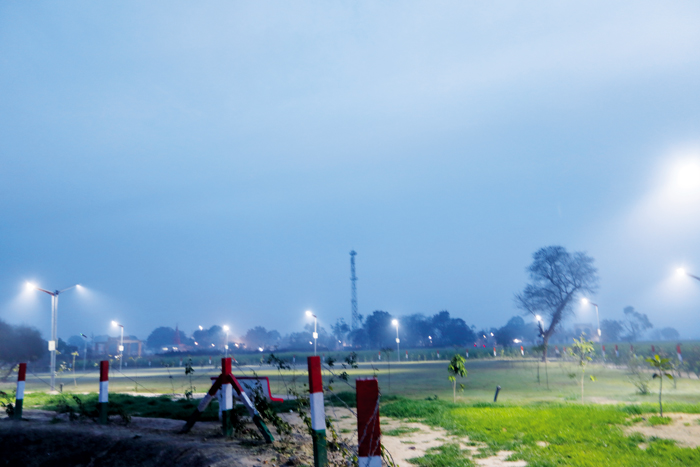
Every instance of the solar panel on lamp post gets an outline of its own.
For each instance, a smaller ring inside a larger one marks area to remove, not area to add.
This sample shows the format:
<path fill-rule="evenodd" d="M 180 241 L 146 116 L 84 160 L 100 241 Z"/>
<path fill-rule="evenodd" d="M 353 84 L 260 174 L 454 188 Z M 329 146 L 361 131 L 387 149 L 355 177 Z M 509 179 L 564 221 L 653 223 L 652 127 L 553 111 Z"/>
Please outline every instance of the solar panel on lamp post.
<path fill-rule="evenodd" d="M 64 292 L 74 288 L 78 288 L 82 287 L 78 284 L 72 286 L 61 290 L 50 291 L 39 287 L 28 282 L 26 285 L 30 290 L 36 290 L 41 291 L 51 296 L 52 313 L 51 316 L 51 339 L 48 345 L 50 353 L 50 371 L 51 375 L 50 382 L 50 387 L 51 391 L 55 391 L 56 363 L 57 333 L 57 321 L 58 299 L 59 295 Z"/>

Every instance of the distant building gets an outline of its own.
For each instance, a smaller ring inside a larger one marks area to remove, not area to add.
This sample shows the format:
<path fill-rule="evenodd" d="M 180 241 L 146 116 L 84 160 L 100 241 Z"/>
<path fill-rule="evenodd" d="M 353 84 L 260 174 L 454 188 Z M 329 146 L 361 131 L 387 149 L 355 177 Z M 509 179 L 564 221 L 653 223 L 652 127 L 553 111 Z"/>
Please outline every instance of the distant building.
<path fill-rule="evenodd" d="M 118 355 L 121 338 L 120 337 L 98 336 L 93 339 L 93 355 L 97 356 L 104 355 Z M 124 347 L 124 351 L 123 353 L 125 357 L 142 357 L 143 342 L 134 336 L 125 336 L 123 343 Z"/>

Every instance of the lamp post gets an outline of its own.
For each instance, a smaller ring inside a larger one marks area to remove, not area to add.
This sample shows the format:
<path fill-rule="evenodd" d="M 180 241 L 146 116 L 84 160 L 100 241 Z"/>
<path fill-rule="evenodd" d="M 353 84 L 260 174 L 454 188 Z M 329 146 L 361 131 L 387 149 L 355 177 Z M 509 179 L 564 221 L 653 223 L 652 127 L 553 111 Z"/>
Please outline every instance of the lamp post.
<path fill-rule="evenodd" d="M 314 330 L 313 334 L 314 344 L 314 356 L 316 355 L 317 351 L 317 340 L 318 336 L 317 329 L 317 318 L 315 314 L 314 314 L 310 311 L 306 311 L 306 315 L 309 317 L 313 317 L 314 319 Z"/>
<path fill-rule="evenodd" d="M 700 281 L 700 277 L 697 276 L 689 273 L 683 268 L 678 268 L 677 270 L 677 274 L 680 276 L 686 275 L 690 277 L 699 281 Z"/>
<path fill-rule="evenodd" d="M 79 335 L 85 339 L 84 354 L 84 373 L 86 369 L 86 364 L 87 348 L 88 338 L 85 334 L 81 333 Z"/>
<path fill-rule="evenodd" d="M 36 290 L 41 291 L 51 296 L 52 313 L 51 318 L 51 339 L 48 345 L 50 353 L 50 366 L 51 380 L 50 385 L 51 391 L 55 391 L 56 362 L 57 334 L 57 320 L 58 298 L 60 294 L 73 288 L 80 288 L 80 285 L 76 285 L 60 290 L 51 291 L 43 289 L 31 283 L 27 283 L 26 286 L 31 290 Z"/>
<path fill-rule="evenodd" d="M 399 323 L 397 319 L 392 319 L 392 323 L 396 328 L 396 334 L 397 354 L 397 361 L 401 362 L 400 361 L 400 352 L 399 345 L 400 341 L 399 336 Z"/>
<path fill-rule="evenodd" d="M 112 321 L 111 323 L 113 327 L 117 327 L 117 326 L 121 328 L 121 335 L 119 348 L 120 358 L 119 357 L 120 365 L 119 369 L 120 373 L 122 370 L 123 352 L 124 348 L 123 344 L 124 330 L 124 326 L 115 321 Z"/>
<path fill-rule="evenodd" d="M 595 303 L 591 302 L 586 298 L 582 298 L 582 300 L 581 300 L 584 305 L 589 304 L 589 303 L 595 307 L 596 311 L 597 320 L 598 326 L 597 330 L 599 338 L 601 337 L 601 333 L 599 316 L 599 312 L 598 305 Z"/>
<path fill-rule="evenodd" d="M 229 330 L 230 330 L 229 326 L 225 325 L 224 324 L 223 329 L 226 333 L 226 338 L 224 348 L 225 346 L 225 356 L 227 359 L 228 346 L 229 348 L 228 344 Z"/>

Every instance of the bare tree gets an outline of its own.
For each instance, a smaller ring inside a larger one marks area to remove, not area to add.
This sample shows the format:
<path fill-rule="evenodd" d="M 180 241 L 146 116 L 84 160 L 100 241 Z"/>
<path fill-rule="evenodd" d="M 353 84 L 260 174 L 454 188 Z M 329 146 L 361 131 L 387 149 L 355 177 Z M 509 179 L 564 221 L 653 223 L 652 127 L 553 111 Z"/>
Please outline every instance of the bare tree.
<path fill-rule="evenodd" d="M 594 259 L 582 252 L 569 253 L 566 249 L 560 246 L 549 246 L 540 249 L 533 254 L 533 263 L 526 269 L 531 281 L 526 286 L 522 293 L 517 294 L 515 298 L 519 308 L 534 316 L 541 316 L 543 327 L 542 331 L 543 345 L 543 361 L 547 362 L 547 349 L 549 339 L 566 316 L 572 313 L 572 305 L 580 294 L 593 294 L 597 288 L 598 277 L 597 270 L 593 265 Z"/>

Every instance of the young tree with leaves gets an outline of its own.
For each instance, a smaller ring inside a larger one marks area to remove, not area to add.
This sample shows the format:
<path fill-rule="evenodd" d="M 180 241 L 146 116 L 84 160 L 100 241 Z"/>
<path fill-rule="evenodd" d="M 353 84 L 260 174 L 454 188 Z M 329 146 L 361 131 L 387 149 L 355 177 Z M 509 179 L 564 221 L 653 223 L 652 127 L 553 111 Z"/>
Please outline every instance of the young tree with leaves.
<path fill-rule="evenodd" d="M 593 354 L 594 350 L 593 341 L 588 341 L 585 337 L 585 333 L 581 333 L 580 339 L 573 338 L 574 343 L 569 349 L 570 355 L 578 360 L 578 363 L 581 370 L 581 402 L 584 403 L 584 383 L 586 366 L 592 359 L 591 355 Z M 590 377 L 593 382 L 596 379 L 591 375 Z"/>
<path fill-rule="evenodd" d="M 674 379 L 672 374 L 670 372 L 673 368 L 673 367 L 669 358 L 660 358 L 659 355 L 654 355 L 654 358 L 649 357 L 645 359 L 651 366 L 655 371 L 652 378 L 659 378 L 660 383 L 659 398 L 660 416 L 663 417 L 662 396 L 663 377 L 665 376 L 672 380 Z"/>
<path fill-rule="evenodd" d="M 448 379 L 453 385 L 453 403 L 456 402 L 456 377 L 458 376 L 463 378 L 467 376 L 467 371 L 465 368 L 465 359 L 459 354 L 455 354 L 452 358 L 448 366 L 448 371 L 449 375 Z M 464 384 L 460 383 L 460 390 L 464 390 Z"/>
<path fill-rule="evenodd" d="M 526 286 L 522 293 L 516 295 L 515 299 L 519 308 L 534 316 L 541 316 L 543 325 L 542 342 L 544 349 L 542 360 L 546 362 L 548 343 L 550 338 L 566 316 L 573 313 L 573 304 L 578 302 L 578 298 L 581 294 L 590 295 L 596 291 L 598 281 L 597 270 L 593 265 L 594 259 L 582 252 L 569 253 L 566 249 L 560 246 L 550 246 L 542 248 L 533 254 L 533 263 L 527 268 L 530 281 Z"/>

